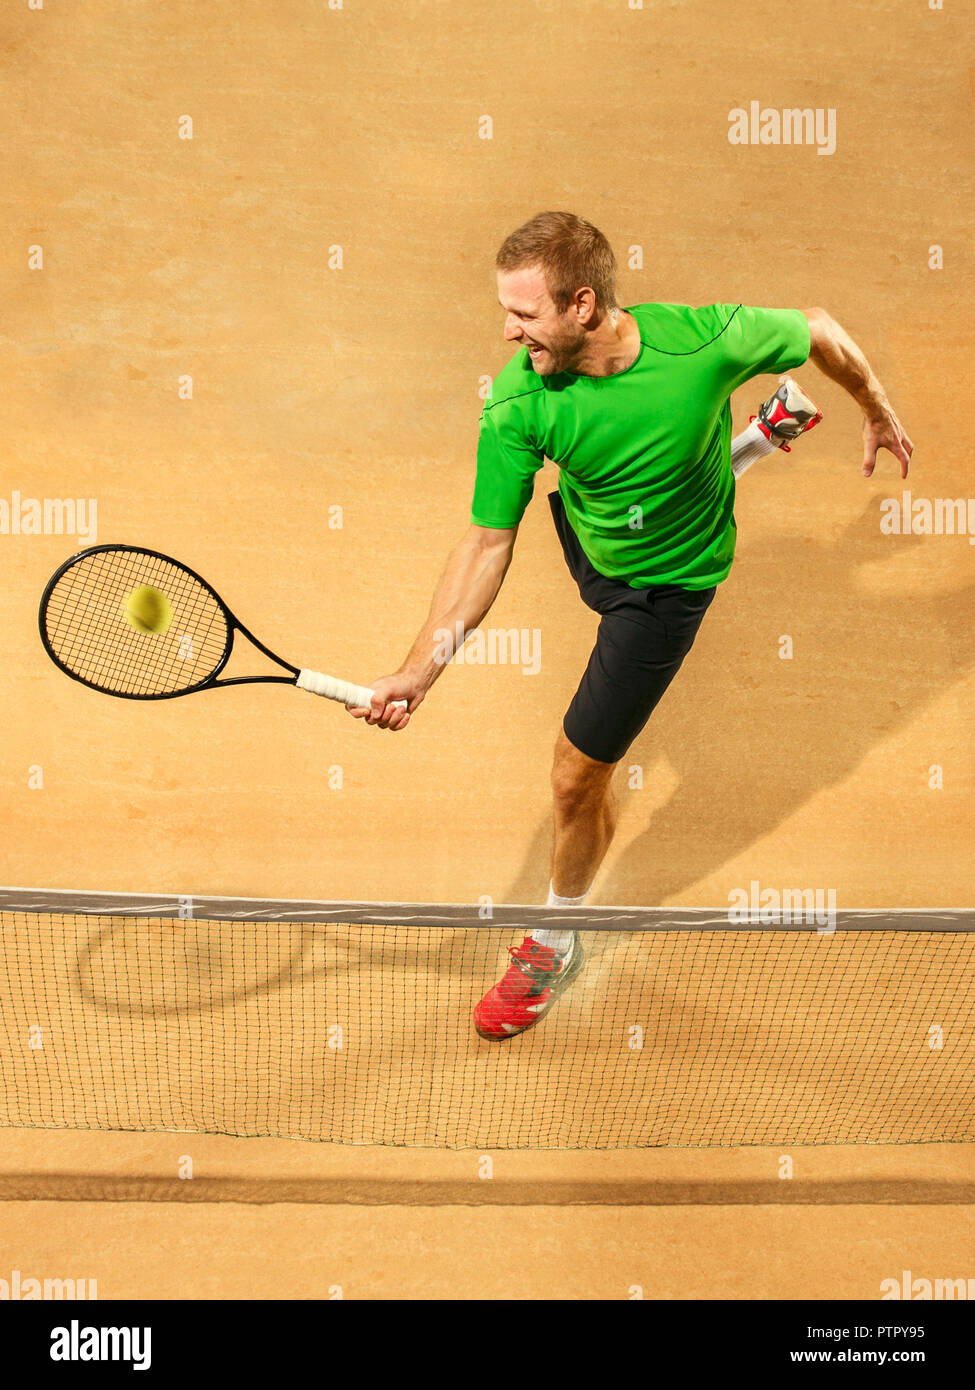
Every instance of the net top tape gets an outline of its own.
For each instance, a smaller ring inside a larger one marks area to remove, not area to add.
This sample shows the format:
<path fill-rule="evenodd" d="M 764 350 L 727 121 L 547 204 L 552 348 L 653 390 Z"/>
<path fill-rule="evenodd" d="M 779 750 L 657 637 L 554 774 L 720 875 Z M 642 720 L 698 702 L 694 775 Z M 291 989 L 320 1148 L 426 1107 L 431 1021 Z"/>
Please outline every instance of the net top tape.
<path fill-rule="evenodd" d="M 1 888 L 0 911 L 58 915 L 92 915 L 264 923 L 338 923 L 358 925 L 427 928 L 573 929 L 584 931 L 898 931 L 956 932 L 975 931 L 975 908 L 840 908 L 828 916 L 802 904 L 801 895 L 769 917 L 728 908 L 605 906 L 559 909 L 535 905 L 326 901 L 207 896 L 188 894 L 140 894 L 18 888 Z"/>

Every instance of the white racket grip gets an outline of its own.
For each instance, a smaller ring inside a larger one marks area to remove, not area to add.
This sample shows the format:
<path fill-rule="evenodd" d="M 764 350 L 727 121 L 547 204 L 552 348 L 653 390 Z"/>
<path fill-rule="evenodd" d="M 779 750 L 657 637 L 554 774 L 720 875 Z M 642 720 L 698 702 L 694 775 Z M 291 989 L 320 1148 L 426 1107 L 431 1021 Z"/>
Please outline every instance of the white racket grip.
<path fill-rule="evenodd" d="M 369 709 L 374 691 L 369 688 L 351 683 L 344 680 L 303 668 L 299 673 L 296 682 L 298 688 L 337 702 Z M 390 703 L 405 707 L 409 703 L 405 700 L 398 700 Z"/>

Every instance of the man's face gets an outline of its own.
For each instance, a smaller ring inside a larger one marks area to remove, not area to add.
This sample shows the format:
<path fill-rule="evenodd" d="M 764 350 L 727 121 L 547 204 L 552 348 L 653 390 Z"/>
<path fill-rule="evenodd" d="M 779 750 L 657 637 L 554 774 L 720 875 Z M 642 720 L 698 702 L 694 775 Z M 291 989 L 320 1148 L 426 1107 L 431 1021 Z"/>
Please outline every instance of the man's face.
<path fill-rule="evenodd" d="M 531 362 L 537 375 L 548 375 L 570 369 L 584 343 L 586 335 L 573 306 L 561 315 L 557 312 L 547 290 L 543 271 L 536 267 L 497 273 L 499 301 L 506 312 L 504 335 L 506 340 L 528 348 Z"/>

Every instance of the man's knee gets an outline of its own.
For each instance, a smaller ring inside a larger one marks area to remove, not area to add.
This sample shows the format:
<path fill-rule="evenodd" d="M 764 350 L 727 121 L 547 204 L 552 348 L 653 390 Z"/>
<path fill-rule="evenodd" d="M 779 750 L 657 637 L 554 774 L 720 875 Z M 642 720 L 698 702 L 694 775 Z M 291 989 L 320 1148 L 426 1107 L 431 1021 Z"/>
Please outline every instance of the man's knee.
<path fill-rule="evenodd" d="M 596 761 L 575 748 L 561 732 L 556 744 L 551 778 L 553 798 L 558 812 L 568 815 L 599 807 L 608 795 L 615 764 Z"/>

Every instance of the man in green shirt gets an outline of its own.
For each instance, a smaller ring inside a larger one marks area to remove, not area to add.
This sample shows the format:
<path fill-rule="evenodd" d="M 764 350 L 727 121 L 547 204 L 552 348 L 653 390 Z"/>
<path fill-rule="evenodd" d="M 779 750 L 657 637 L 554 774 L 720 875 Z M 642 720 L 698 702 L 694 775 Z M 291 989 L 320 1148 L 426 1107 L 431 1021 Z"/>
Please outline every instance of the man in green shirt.
<path fill-rule="evenodd" d="M 469 632 L 481 623 L 499 592 L 537 472 L 547 457 L 560 467 L 559 489 L 550 499 L 563 550 L 584 601 L 601 615 L 596 645 L 557 739 L 552 776 L 555 834 L 549 905 L 581 906 L 614 834 L 617 809 L 611 783 L 614 768 L 643 726 L 689 651 L 704 613 L 732 567 L 735 543 L 730 395 L 754 375 L 785 372 L 809 359 L 851 394 L 863 410 L 863 475 L 872 476 L 880 447 L 893 453 L 905 478 L 913 447 L 859 347 L 824 310 L 775 310 L 720 303 L 697 309 L 671 304 L 616 305 L 614 253 L 600 231 L 572 213 L 541 213 L 508 237 L 496 257 L 499 300 L 506 313 L 504 336 L 520 349 L 498 375 L 482 412 L 471 525 L 447 561 L 426 621 L 399 672 L 375 682 L 372 709 L 351 712 L 384 729 L 403 730 L 453 653 L 444 653 L 443 633 Z M 537 1022 L 583 962 L 578 934 L 570 930 L 535 931 L 512 953 L 512 966 L 475 1009 L 475 1024 L 484 1037 L 506 1039 Z M 742 452 L 778 446 L 820 417 L 784 410 L 781 390 L 735 445 Z"/>

